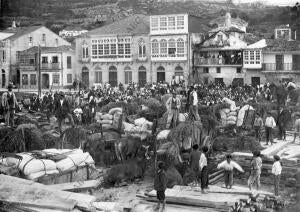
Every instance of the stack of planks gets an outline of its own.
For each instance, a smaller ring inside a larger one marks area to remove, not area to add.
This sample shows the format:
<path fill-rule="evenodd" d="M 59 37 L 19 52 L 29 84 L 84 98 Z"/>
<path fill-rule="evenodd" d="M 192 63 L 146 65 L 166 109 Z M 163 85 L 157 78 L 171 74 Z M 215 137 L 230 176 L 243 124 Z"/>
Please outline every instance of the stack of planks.
<path fill-rule="evenodd" d="M 277 154 L 285 148 L 292 144 L 285 142 L 281 142 L 276 144 L 275 144 L 261 152 L 262 156 L 263 165 L 262 167 L 261 182 L 268 184 L 273 184 L 272 171 L 272 166 L 274 162 L 273 156 Z M 297 182 L 296 179 L 296 175 L 298 171 L 300 171 L 300 158 L 291 158 L 287 159 L 282 157 L 281 163 L 282 165 L 281 184 L 290 187 L 295 187 Z M 232 155 L 234 161 L 235 161 L 243 167 L 246 172 L 250 172 L 250 164 L 253 157 L 252 153 L 234 152 Z M 244 176 L 249 176 L 249 174 L 245 174 Z"/>
<path fill-rule="evenodd" d="M 230 207 L 234 205 L 234 204 L 242 199 L 248 199 L 251 193 L 248 188 L 235 186 L 231 189 L 222 188 L 218 186 L 210 186 L 208 190 L 208 194 L 202 194 L 201 189 L 196 187 L 180 186 L 176 186 L 172 189 L 167 189 L 165 193 L 166 195 L 166 202 L 170 204 L 183 205 L 195 207 L 201 207 L 201 209 L 213 209 L 213 211 L 222 212 L 229 211 Z M 143 195 L 136 195 L 143 199 L 151 202 L 156 201 L 156 191 L 154 190 Z M 273 195 L 267 192 L 259 191 L 259 195 L 263 197 L 267 195 Z"/>
<path fill-rule="evenodd" d="M 219 170 L 210 174 L 209 175 L 209 183 L 210 185 L 214 185 L 221 181 L 222 179 L 223 181 L 224 176 L 224 172 L 223 170 Z"/>
<path fill-rule="evenodd" d="M 65 211 L 79 211 L 76 209 L 81 209 L 85 211 L 93 211 L 92 203 L 97 199 L 93 196 L 84 194 L 75 193 L 53 189 L 45 185 L 40 184 L 32 181 L 10 176 L 0 174 L 0 202 L 3 205 L 9 205 L 9 207 L 15 207 L 10 211 L 18 211 L 17 208 L 20 207 L 28 211 L 54 212 Z"/>

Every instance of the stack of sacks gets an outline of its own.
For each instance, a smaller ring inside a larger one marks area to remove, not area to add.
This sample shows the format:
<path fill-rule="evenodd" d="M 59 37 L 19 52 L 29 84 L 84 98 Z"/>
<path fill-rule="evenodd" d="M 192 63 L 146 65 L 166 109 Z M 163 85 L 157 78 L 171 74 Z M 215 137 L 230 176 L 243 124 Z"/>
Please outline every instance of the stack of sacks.
<path fill-rule="evenodd" d="M 150 134 L 151 136 L 152 131 L 152 127 L 153 123 L 148 121 L 144 118 L 140 118 L 135 120 L 134 119 L 134 124 L 131 124 L 127 122 L 123 122 L 124 131 L 125 133 L 134 137 L 138 137 L 142 140 L 146 139 Z"/>
<path fill-rule="evenodd" d="M 244 119 L 246 112 L 246 111 L 250 110 L 254 110 L 254 109 L 253 107 L 249 105 L 246 105 L 244 106 L 239 110 L 237 120 L 237 126 L 239 127 L 243 125 Z"/>
<path fill-rule="evenodd" d="M 15 158 L 6 158 L 6 162 L 8 166 L 17 166 L 18 168 L 24 175 L 27 179 L 34 180 L 42 176 L 52 174 L 58 174 L 59 172 L 56 168 L 56 164 L 55 162 L 51 160 L 39 159 L 34 158 L 31 154 L 27 153 L 19 153 L 21 154 L 17 154 L 22 157 L 21 161 Z"/>
<path fill-rule="evenodd" d="M 236 125 L 237 123 L 237 117 L 239 108 L 237 106 L 236 108 L 235 102 L 227 98 L 224 98 L 223 101 L 224 102 L 230 105 L 230 107 L 228 108 L 221 109 L 219 113 L 220 113 L 221 118 L 221 122 L 223 126 L 230 125 Z"/>
<path fill-rule="evenodd" d="M 107 114 L 105 114 L 98 112 L 96 114 L 96 120 L 97 122 L 102 124 L 103 129 L 109 129 L 113 127 L 114 128 L 118 128 L 119 121 L 121 117 L 122 112 L 122 108 L 111 108 Z"/>
<path fill-rule="evenodd" d="M 52 156 L 50 155 L 57 156 L 62 156 L 62 159 L 55 163 L 53 160 L 45 159 L 39 159 L 35 158 L 33 154 L 29 153 L 21 153 L 16 155 L 23 157 L 21 161 L 17 159 L 12 157 L 8 157 L 3 164 L 9 166 L 15 166 L 24 174 L 25 178 L 32 180 L 36 180 L 36 179 L 45 175 L 57 174 L 61 172 L 76 170 L 78 167 L 82 167 L 87 165 L 91 167 L 95 168 L 95 163 L 89 153 L 83 153 L 83 151 L 79 149 L 71 150 L 66 149 L 62 150 L 52 149 L 46 149 L 41 152 L 47 157 Z"/>

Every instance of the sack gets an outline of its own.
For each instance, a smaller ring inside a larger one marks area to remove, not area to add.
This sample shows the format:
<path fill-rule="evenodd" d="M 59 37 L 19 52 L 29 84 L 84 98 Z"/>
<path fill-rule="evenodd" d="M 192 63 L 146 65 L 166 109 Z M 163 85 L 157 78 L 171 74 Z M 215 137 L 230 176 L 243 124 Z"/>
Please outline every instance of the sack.
<path fill-rule="evenodd" d="M 179 113 L 178 119 L 180 123 L 183 122 L 187 121 L 186 120 L 186 116 L 182 113 Z"/>
<path fill-rule="evenodd" d="M 140 119 L 136 119 L 134 122 L 135 125 L 139 126 L 143 126 L 143 124 L 148 124 L 152 126 L 152 122 L 147 121 L 145 118 L 138 118 Z"/>
<path fill-rule="evenodd" d="M 45 172 L 45 171 L 38 172 L 29 174 L 30 175 L 25 176 L 26 178 L 27 179 L 32 180 L 36 180 L 36 179 L 41 177 L 45 175 L 58 174 L 59 174 L 59 171 L 55 169 L 56 170 L 50 170 Z"/>
<path fill-rule="evenodd" d="M 227 121 L 227 123 L 225 124 L 230 125 L 235 125 L 237 123 L 234 121 Z"/>
<path fill-rule="evenodd" d="M 101 119 L 104 120 L 113 120 L 113 115 L 109 114 L 105 114 L 101 116 Z"/>
<path fill-rule="evenodd" d="M 233 111 L 229 113 L 228 112 L 227 116 L 237 116 L 237 112 L 233 112 Z"/>
<path fill-rule="evenodd" d="M 221 111 L 227 115 L 229 112 L 230 114 L 230 109 L 228 108 L 223 108 L 225 109 L 221 109 L 220 112 L 221 114 Z"/>
<path fill-rule="evenodd" d="M 231 121 L 236 123 L 237 119 L 237 117 L 235 116 L 230 116 L 228 117 L 227 118 L 227 122 L 230 122 Z"/>
<path fill-rule="evenodd" d="M 158 140 L 163 140 L 167 139 L 168 136 L 170 132 L 170 130 L 164 130 L 160 132 L 159 132 L 156 138 Z"/>
<path fill-rule="evenodd" d="M 107 124 L 112 125 L 113 123 L 113 121 L 111 120 L 101 120 L 96 122 L 103 124 Z"/>
<path fill-rule="evenodd" d="M 95 163 L 93 159 L 88 152 L 81 154 L 72 154 L 68 156 L 68 158 L 62 160 L 56 163 L 56 166 L 58 170 L 62 172 L 71 170 L 75 170 L 78 166 L 83 166 L 93 164 Z"/>

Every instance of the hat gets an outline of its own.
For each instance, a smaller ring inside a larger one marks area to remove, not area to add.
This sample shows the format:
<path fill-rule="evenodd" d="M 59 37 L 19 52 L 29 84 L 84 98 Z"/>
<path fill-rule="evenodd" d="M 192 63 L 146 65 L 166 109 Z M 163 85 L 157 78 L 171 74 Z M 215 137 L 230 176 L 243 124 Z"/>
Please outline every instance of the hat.
<path fill-rule="evenodd" d="M 11 83 L 7 85 L 9 86 L 6 88 L 11 89 L 13 88 L 13 85 Z"/>
<path fill-rule="evenodd" d="M 257 112 L 256 115 L 260 116 L 260 113 Z"/>
<path fill-rule="evenodd" d="M 231 154 L 227 154 L 226 157 L 227 159 L 231 159 L 232 157 L 232 155 Z"/>
<path fill-rule="evenodd" d="M 273 158 L 277 161 L 281 160 L 279 159 L 281 158 L 277 155 L 274 155 Z"/>

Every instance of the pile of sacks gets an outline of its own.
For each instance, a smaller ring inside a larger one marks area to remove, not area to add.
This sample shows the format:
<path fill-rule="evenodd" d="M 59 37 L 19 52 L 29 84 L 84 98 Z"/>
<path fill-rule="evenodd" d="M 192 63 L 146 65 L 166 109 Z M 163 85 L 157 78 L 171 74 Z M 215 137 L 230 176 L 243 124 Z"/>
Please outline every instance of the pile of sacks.
<path fill-rule="evenodd" d="M 53 149 L 47 149 L 34 153 L 22 153 L 16 154 L 22 158 L 21 160 L 14 157 L 8 157 L 0 160 L 0 163 L 6 166 L 12 167 L 13 166 L 18 168 L 20 172 L 24 175 L 26 179 L 35 180 L 43 176 L 47 175 L 58 174 L 62 172 L 67 172 L 75 170 L 79 167 L 88 166 L 95 168 L 95 163 L 93 159 L 89 153 L 85 153 L 80 149 L 71 150 L 65 149 L 61 150 Z M 40 157 L 35 157 L 37 153 Z"/>
<path fill-rule="evenodd" d="M 125 134 L 131 136 L 141 138 L 139 139 L 143 140 L 150 136 L 152 132 L 152 129 L 153 123 L 149 121 L 144 118 L 137 118 L 139 119 L 135 119 L 133 123 L 123 122 L 123 126 Z"/>
<path fill-rule="evenodd" d="M 97 122 L 102 124 L 102 128 L 105 129 L 109 129 L 113 128 L 117 129 L 119 126 L 120 119 L 123 111 L 121 107 L 120 109 L 119 107 L 117 108 L 113 108 L 108 111 L 110 112 L 103 114 L 105 113 L 97 112 L 96 115 L 96 120 Z"/>
<path fill-rule="evenodd" d="M 229 108 L 225 108 L 220 110 L 219 113 L 220 113 L 222 126 L 235 125 L 239 127 L 243 125 L 245 116 L 248 110 L 254 110 L 252 106 L 248 105 L 246 105 L 241 108 L 236 106 L 235 102 L 227 98 L 224 98 L 223 101 L 224 102 L 230 105 Z"/>

